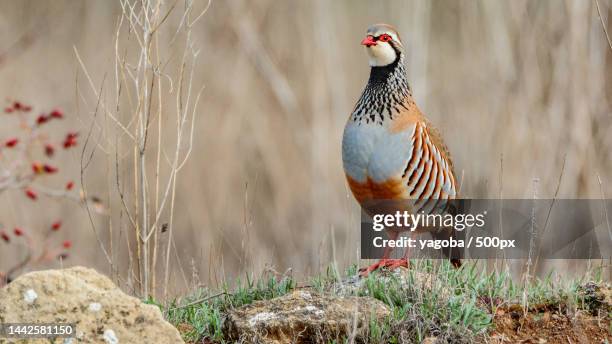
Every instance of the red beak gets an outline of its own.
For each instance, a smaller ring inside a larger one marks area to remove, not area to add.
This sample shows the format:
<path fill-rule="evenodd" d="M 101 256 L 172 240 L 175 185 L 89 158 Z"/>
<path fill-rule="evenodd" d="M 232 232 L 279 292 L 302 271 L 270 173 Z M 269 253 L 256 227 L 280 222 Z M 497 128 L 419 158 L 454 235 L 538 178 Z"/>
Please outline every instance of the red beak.
<path fill-rule="evenodd" d="M 373 46 L 377 44 L 373 37 L 374 36 L 369 35 L 361 41 L 361 44 L 366 46 L 367 47 Z"/>

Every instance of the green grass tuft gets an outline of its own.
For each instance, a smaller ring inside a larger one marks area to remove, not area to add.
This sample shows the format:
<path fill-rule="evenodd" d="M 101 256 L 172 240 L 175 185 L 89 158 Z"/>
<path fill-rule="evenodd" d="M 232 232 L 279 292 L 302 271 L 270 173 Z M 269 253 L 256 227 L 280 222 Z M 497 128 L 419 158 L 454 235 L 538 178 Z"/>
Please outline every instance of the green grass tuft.
<path fill-rule="evenodd" d="M 528 283 L 514 281 L 507 270 L 499 272 L 487 272 L 474 263 L 455 270 L 447 261 L 418 260 L 413 262 L 412 267 L 402 275 L 388 272 L 375 272 L 360 282 L 356 277 L 357 266 L 350 266 L 344 274 L 344 284 L 338 281 L 340 275 L 331 266 L 325 273 L 313 278 L 307 286 L 317 291 L 375 297 L 391 307 L 391 316 L 383 323 L 370 322 L 367 343 L 397 343 L 409 341 L 419 342 L 431 336 L 453 343 L 468 343 L 485 334 L 491 328 L 493 315 L 498 307 L 525 302 L 529 305 L 572 305 L 576 308 L 588 309 L 585 293 L 579 293 L 584 277 L 567 284 L 554 281 L 552 273 L 541 279 L 533 279 Z M 251 278 L 236 281 L 232 289 L 227 285 L 219 292 L 202 289 L 180 301 L 173 301 L 166 309 L 165 313 L 169 321 L 175 325 L 188 324 L 189 331 L 182 331 L 186 341 L 196 342 L 205 338 L 214 342 L 223 343 L 222 322 L 224 312 L 232 308 L 285 295 L 296 288 L 296 282 L 290 277 L 268 277 L 255 281 Z M 591 277 L 596 281 L 602 277 L 596 272 Z M 148 302 L 156 304 L 153 299 Z"/>

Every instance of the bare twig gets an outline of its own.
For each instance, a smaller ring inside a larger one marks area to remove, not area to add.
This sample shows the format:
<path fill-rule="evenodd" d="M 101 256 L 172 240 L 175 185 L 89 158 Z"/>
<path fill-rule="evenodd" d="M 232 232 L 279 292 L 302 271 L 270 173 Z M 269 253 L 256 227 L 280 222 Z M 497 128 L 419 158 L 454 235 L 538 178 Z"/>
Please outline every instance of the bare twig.
<path fill-rule="evenodd" d="M 158 264 L 159 224 L 164 216 L 169 216 L 168 223 L 166 254 L 166 282 L 173 235 L 173 210 L 175 203 L 177 175 L 188 159 L 193 148 L 195 115 L 203 88 L 196 94 L 192 91 L 193 78 L 198 52 L 194 47 L 191 36 L 192 25 L 205 13 L 206 8 L 194 21 L 190 21 L 194 5 L 193 0 L 187 0 L 181 14 L 181 23 L 171 31 L 177 37 L 185 38 L 182 53 L 183 58 L 175 75 L 180 87 L 175 91 L 175 77 L 165 69 L 169 67 L 172 58 L 179 49 L 170 49 L 172 55 L 166 59 L 160 55 L 160 35 L 165 34 L 170 30 L 169 19 L 178 9 L 178 0 L 168 5 L 159 0 L 120 0 L 121 13 L 115 30 L 115 103 L 113 111 L 101 98 L 102 91 L 92 90 L 112 127 L 118 130 L 113 144 L 109 138 L 110 128 L 100 129 L 105 132 L 108 146 L 114 145 L 115 152 L 105 147 L 107 159 L 114 159 L 115 179 L 113 185 L 119 199 L 120 229 L 122 220 L 135 232 L 134 237 L 126 236 L 128 250 L 134 249 L 135 265 L 130 251 L 130 265 L 137 273 L 129 275 L 129 281 L 137 281 L 141 296 L 154 295 L 156 285 L 156 269 Z M 164 103 L 168 93 L 176 97 L 176 135 L 167 135 L 164 131 Z M 75 53 L 91 87 L 93 81 L 75 47 Z M 174 148 L 174 155 L 162 160 L 163 147 L 169 145 Z M 133 179 L 123 180 L 124 170 L 133 171 Z M 127 145 L 122 145 L 122 136 L 129 138 Z M 149 130 L 156 119 L 157 131 Z M 129 169 L 122 168 L 124 159 L 128 161 Z M 127 100 L 127 106 L 121 106 L 123 99 Z M 153 142 L 150 135 L 158 135 Z M 135 238 L 135 246 L 129 242 Z M 169 45 L 174 48 L 173 38 Z M 152 141 L 157 147 L 150 147 Z M 96 125 L 93 119 L 92 126 Z"/>
<path fill-rule="evenodd" d="M 104 244 L 101 239 L 96 228 L 90 208 L 88 203 L 87 190 L 85 186 L 85 170 L 88 164 L 83 165 L 86 150 L 91 136 L 91 132 L 98 112 L 98 108 L 101 100 L 101 92 L 103 88 L 105 79 L 103 79 L 100 88 L 100 92 L 97 92 L 98 97 L 98 101 L 94 113 L 94 119 L 91 124 L 84 144 L 81 152 L 80 165 L 80 180 L 84 196 L 85 208 L 87 212 L 91 227 L 94 232 L 98 244 L 102 250 L 106 259 L 111 267 L 111 270 L 114 270 L 113 261 L 107 251 Z M 96 151 L 92 150 L 91 155 Z"/>
<path fill-rule="evenodd" d="M 595 0 L 595 2 L 598 14 L 602 27 L 603 30 L 607 40 L 607 42 L 609 46 L 611 51 L 612 51 L 612 42 L 609 35 L 605 24 L 602 17 L 600 8 L 598 0 Z"/>

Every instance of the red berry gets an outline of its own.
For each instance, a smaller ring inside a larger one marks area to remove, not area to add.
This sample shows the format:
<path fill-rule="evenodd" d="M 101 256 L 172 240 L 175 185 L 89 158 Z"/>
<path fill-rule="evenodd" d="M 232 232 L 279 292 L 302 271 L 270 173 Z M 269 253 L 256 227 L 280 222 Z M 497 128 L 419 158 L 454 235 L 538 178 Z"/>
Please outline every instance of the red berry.
<path fill-rule="evenodd" d="M 61 119 L 65 116 L 64 115 L 62 111 L 58 109 L 54 109 L 50 114 L 51 117 L 54 118 Z"/>
<path fill-rule="evenodd" d="M 42 164 L 38 162 L 33 162 L 31 165 L 32 171 L 36 174 L 41 174 L 44 170 L 44 168 Z"/>
<path fill-rule="evenodd" d="M 15 101 L 13 104 L 13 108 L 17 110 L 21 109 L 22 108 L 22 104 L 18 101 Z"/>
<path fill-rule="evenodd" d="M 46 165 L 43 165 L 44 172 L 51 174 L 56 173 L 58 170 L 58 168 L 48 164 L 44 164 Z"/>
<path fill-rule="evenodd" d="M 72 146 L 76 146 L 77 144 L 76 138 L 78 137 L 78 133 L 75 132 L 71 132 L 66 135 L 66 136 L 63 144 L 64 148 L 68 148 Z"/>
<path fill-rule="evenodd" d="M 38 196 L 36 192 L 33 190 L 29 188 L 28 187 L 25 191 L 27 197 L 33 200 L 36 200 Z"/>
<path fill-rule="evenodd" d="M 48 157 L 52 157 L 54 155 L 55 149 L 53 145 L 51 144 L 46 144 L 45 147 L 45 153 Z"/>
<path fill-rule="evenodd" d="M 72 244 L 72 242 L 68 240 L 67 240 L 63 242 L 62 246 L 66 249 L 67 249 L 71 248 Z"/>
<path fill-rule="evenodd" d="M 4 110 L 4 112 L 8 114 L 13 112 L 15 110 L 11 107 L 6 107 Z"/>
<path fill-rule="evenodd" d="M 22 107 L 24 108 L 22 108 L 24 112 L 28 112 L 31 111 L 32 107 L 28 105 L 24 106 Z"/>
<path fill-rule="evenodd" d="M 73 188 L 74 184 L 74 182 L 70 181 L 68 183 L 67 181 L 66 187 L 65 185 L 66 190 L 71 190 Z"/>
<path fill-rule="evenodd" d="M 23 230 L 21 228 L 17 227 L 15 227 L 13 233 L 14 231 L 15 236 L 19 236 L 18 237 L 23 235 Z"/>
<path fill-rule="evenodd" d="M 44 114 L 40 114 L 42 115 L 39 115 L 36 121 L 37 124 L 40 125 L 44 124 L 45 123 L 49 120 L 49 117 Z"/>
<path fill-rule="evenodd" d="M 51 229 L 54 231 L 58 231 L 61 227 L 62 223 L 61 221 L 57 221 L 52 224 Z"/>
<path fill-rule="evenodd" d="M 5 146 L 10 148 L 16 146 L 18 144 L 19 140 L 18 138 L 11 138 L 5 142 Z"/>
<path fill-rule="evenodd" d="M 8 233 L 3 230 L 1 230 L 0 233 L 0 238 L 2 238 L 5 242 L 9 243 L 10 242 L 10 238 L 8 234 Z"/>

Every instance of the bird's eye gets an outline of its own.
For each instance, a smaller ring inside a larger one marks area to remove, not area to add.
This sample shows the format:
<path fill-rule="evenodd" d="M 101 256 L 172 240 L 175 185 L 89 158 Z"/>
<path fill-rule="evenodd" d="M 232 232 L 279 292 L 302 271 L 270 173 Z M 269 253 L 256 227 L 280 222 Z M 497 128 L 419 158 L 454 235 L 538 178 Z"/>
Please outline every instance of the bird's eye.
<path fill-rule="evenodd" d="M 379 36 L 379 40 L 383 42 L 387 42 L 392 40 L 390 39 L 392 39 L 390 35 L 387 34 L 383 34 Z"/>

